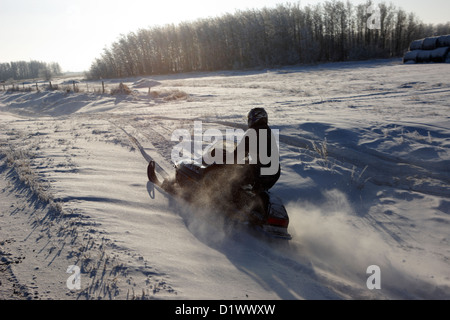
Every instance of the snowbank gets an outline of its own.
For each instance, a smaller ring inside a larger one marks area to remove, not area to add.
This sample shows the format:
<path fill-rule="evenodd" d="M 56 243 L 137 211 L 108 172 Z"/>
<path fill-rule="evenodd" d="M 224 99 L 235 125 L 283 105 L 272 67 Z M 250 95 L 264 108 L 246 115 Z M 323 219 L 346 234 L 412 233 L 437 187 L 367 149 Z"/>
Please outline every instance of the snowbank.
<path fill-rule="evenodd" d="M 160 82 L 155 80 L 149 79 L 144 79 L 146 78 L 142 79 L 141 79 L 135 82 L 134 82 L 132 86 L 135 88 L 148 88 L 160 85 L 162 83 Z"/>
<path fill-rule="evenodd" d="M 95 94 L 65 94 L 60 92 L 0 93 L 0 216 L 0 249 L 8 264 L 4 272 L 18 290 L 16 297 L 31 299 L 416 299 L 447 299 L 450 295 L 450 258 L 448 230 L 450 223 L 450 126 L 448 115 L 450 96 L 450 65 L 403 65 L 398 59 L 240 72 L 200 73 L 153 77 L 168 90 L 182 90 L 190 95 L 186 100 L 156 100 L 146 95 L 115 96 Z M 168 173 L 173 173 L 171 165 L 172 134 L 175 129 L 193 129 L 193 121 L 202 121 L 204 130 L 245 128 L 245 114 L 256 105 L 268 110 L 270 125 L 280 130 L 281 178 L 272 191 L 283 199 L 291 219 L 289 229 L 294 238 L 288 243 L 270 241 L 244 229 L 232 229 L 221 216 L 210 211 L 191 207 L 168 196 L 146 180 L 147 157 L 155 159 Z M 381 272 L 381 289 L 369 290 L 367 268 L 375 264 Z M 80 267 L 81 289 L 68 289 L 68 270 L 71 265 Z M 1 298 L 11 299 L 15 292 L 9 292 Z"/>

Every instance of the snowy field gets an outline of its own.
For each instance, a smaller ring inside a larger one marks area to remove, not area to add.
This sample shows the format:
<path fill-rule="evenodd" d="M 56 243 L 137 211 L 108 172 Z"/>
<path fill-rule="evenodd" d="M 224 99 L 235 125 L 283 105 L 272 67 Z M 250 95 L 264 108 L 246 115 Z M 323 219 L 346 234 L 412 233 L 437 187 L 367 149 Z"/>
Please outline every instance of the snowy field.
<path fill-rule="evenodd" d="M 151 77 L 162 84 L 151 88 L 151 96 L 142 78 L 121 80 L 134 92 L 129 96 L 82 92 L 70 93 L 55 91 L 0 93 L 0 280 L 0 298 L 5 299 L 327 299 L 450 299 L 450 64 L 403 65 L 398 59 L 366 62 L 339 63 L 243 72 L 194 73 Z M 291 219 L 289 229 L 294 238 L 290 241 L 273 241 L 245 230 L 230 230 L 219 217 L 174 200 L 146 181 L 147 154 L 171 172 L 172 132 L 176 129 L 193 129 L 193 121 L 202 121 L 204 129 L 245 128 L 245 115 L 252 107 L 264 107 L 268 112 L 271 126 L 280 130 L 281 178 L 272 191 L 283 199 Z M 367 267 L 379 265 L 381 289 L 369 290 Z M 73 264 L 80 268 L 80 288 L 69 289 L 67 268 Z M 119 81 L 105 81 L 108 89 L 117 86 Z M 101 83 L 89 83 L 90 87 L 101 87 Z"/>

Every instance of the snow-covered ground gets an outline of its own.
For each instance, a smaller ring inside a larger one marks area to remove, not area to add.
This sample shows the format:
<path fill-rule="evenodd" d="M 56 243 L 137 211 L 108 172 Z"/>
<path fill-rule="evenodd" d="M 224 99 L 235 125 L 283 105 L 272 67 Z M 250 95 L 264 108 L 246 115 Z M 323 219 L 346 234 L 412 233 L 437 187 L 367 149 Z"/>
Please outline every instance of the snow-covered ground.
<path fill-rule="evenodd" d="M 450 64 L 403 65 L 397 60 L 380 61 L 339 63 L 243 72 L 194 73 L 152 77 L 159 85 L 151 88 L 152 95 L 145 86 L 149 79 L 122 79 L 135 92 L 127 96 L 80 92 L 47 91 L 24 93 L 0 93 L 0 222 L 0 298 L 59 299 L 405 299 L 450 298 Z M 202 121 L 204 129 L 245 128 L 245 115 L 252 107 L 263 107 L 268 111 L 271 126 L 280 130 L 282 176 L 273 190 L 285 203 L 291 219 L 289 230 L 293 237 L 290 242 L 270 240 L 245 230 L 229 230 L 219 217 L 176 201 L 148 183 L 146 177 L 147 155 L 157 160 L 167 171 L 171 171 L 172 132 L 176 129 L 193 129 L 193 121 Z M 67 268 L 73 264 L 80 268 L 81 289 L 69 289 Z M 379 265 L 381 289 L 369 289 L 367 267 Z M 106 82 L 108 89 L 118 85 L 115 80 Z"/>

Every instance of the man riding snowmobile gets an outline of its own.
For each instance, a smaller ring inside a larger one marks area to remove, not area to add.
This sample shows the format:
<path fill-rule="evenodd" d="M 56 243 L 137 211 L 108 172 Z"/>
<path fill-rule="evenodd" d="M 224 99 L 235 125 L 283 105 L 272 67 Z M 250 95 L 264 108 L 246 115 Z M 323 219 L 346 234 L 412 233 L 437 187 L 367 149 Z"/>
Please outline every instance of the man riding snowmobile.
<path fill-rule="evenodd" d="M 156 164 L 153 160 L 149 162 L 147 173 L 149 180 L 170 194 L 183 198 L 189 202 L 202 207 L 217 209 L 232 221 L 249 225 L 273 237 L 290 240 L 291 237 L 287 231 L 289 220 L 287 212 L 281 200 L 268 191 L 278 180 L 280 176 L 280 170 L 279 153 L 276 136 L 268 125 L 268 114 L 263 108 L 254 108 L 248 114 L 248 129 L 238 144 L 233 141 L 217 141 L 203 156 L 202 162 L 195 161 L 188 159 L 174 163 L 175 179 L 165 179 L 162 183 L 157 177 L 155 171 Z"/>
<path fill-rule="evenodd" d="M 237 164 L 239 160 L 239 151 L 245 149 L 244 157 L 247 158 L 250 156 L 249 164 L 241 184 L 251 184 L 254 191 L 268 191 L 279 179 L 281 171 L 278 147 L 276 144 L 276 139 L 271 129 L 268 124 L 268 113 L 262 108 L 254 108 L 249 112 L 247 117 L 248 123 L 248 129 L 244 135 L 240 143 L 234 151 L 234 159 Z M 253 147 L 254 152 L 250 152 L 252 148 L 251 144 L 255 143 L 250 136 L 256 135 L 256 151 Z M 267 161 L 262 160 L 263 156 Z M 275 168 L 271 168 L 275 165 Z"/>
<path fill-rule="evenodd" d="M 247 114 L 248 128 L 239 144 L 234 150 L 234 160 L 233 164 L 242 163 L 246 164 L 243 168 L 239 168 L 238 174 L 228 180 L 230 184 L 229 188 L 231 192 L 236 192 L 243 185 L 250 185 L 255 192 L 269 191 L 278 180 L 280 176 L 279 152 L 274 134 L 268 124 L 268 113 L 262 108 L 254 108 Z M 162 183 L 163 189 L 172 193 L 176 192 L 175 187 L 176 179 L 165 179 Z M 227 163 L 220 165 L 216 165 L 223 171 L 230 173 L 226 169 Z M 261 161 L 263 156 L 270 161 Z M 276 167 L 273 169 L 274 162 Z M 155 174 L 150 172 L 151 175 Z M 267 170 L 265 174 L 264 170 Z"/>

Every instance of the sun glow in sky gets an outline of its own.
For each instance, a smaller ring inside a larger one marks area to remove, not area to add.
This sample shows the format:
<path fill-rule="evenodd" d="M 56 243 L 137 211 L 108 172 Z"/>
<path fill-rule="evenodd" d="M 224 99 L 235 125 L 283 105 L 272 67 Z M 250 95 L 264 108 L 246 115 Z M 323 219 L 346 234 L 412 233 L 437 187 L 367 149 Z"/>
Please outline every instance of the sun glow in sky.
<path fill-rule="evenodd" d="M 52 0 L 0 0 L 0 62 L 37 60 L 47 62 L 58 62 L 64 71 L 79 71 L 88 70 L 95 58 L 99 57 L 103 49 L 110 46 L 122 34 L 157 25 L 195 20 L 199 18 L 213 17 L 239 10 L 276 6 L 276 4 L 297 1 L 275 0 L 122 0 L 74 0 L 70 1 Z M 390 3 L 407 11 L 416 13 L 419 18 L 426 23 L 444 23 L 450 20 L 450 0 L 393 0 L 391 1 L 374 1 Z M 322 1 L 302 0 L 301 5 L 315 4 Z M 351 0 L 355 5 L 366 1 Z"/>

